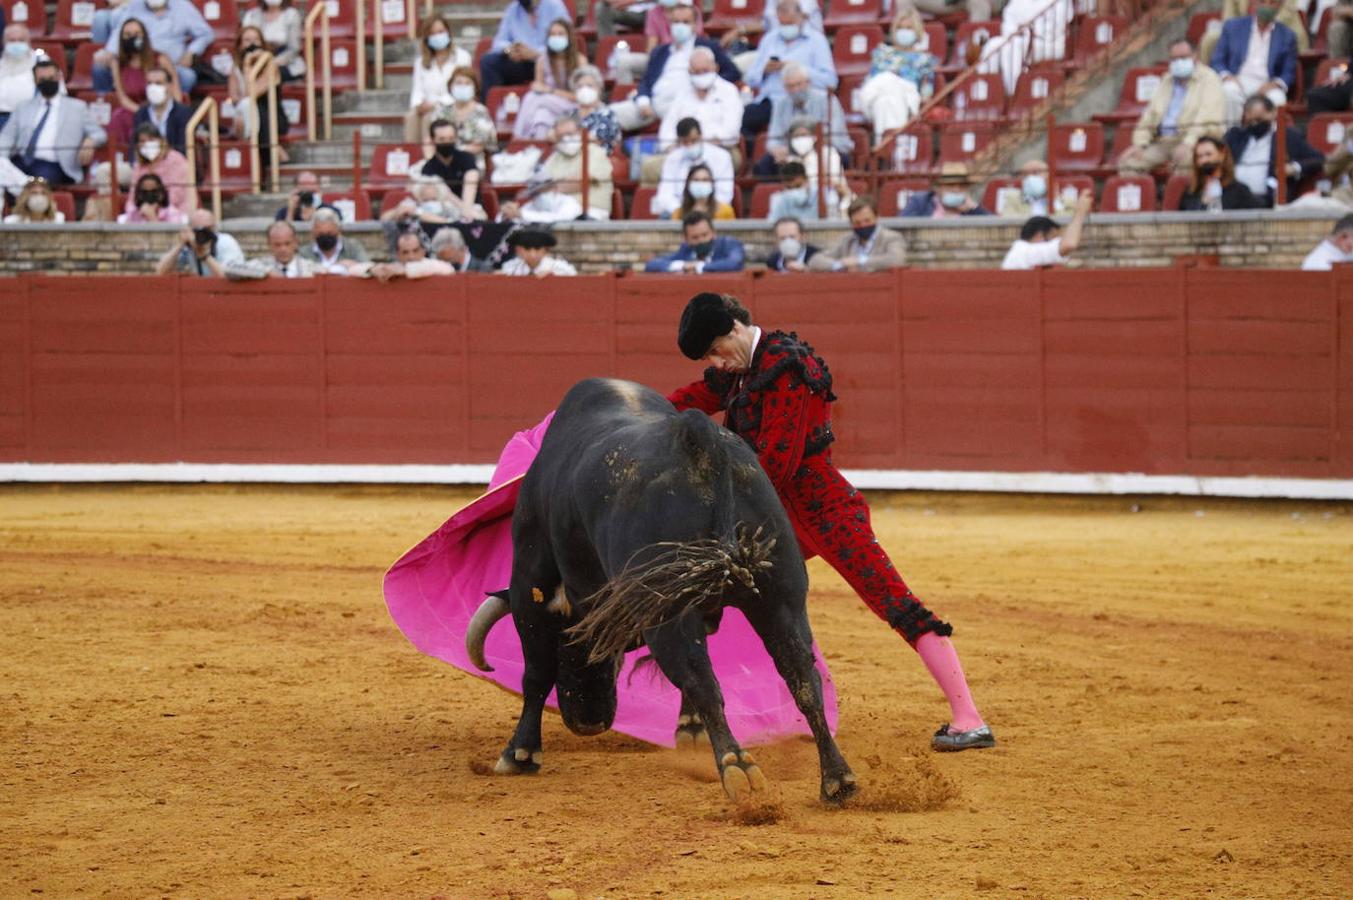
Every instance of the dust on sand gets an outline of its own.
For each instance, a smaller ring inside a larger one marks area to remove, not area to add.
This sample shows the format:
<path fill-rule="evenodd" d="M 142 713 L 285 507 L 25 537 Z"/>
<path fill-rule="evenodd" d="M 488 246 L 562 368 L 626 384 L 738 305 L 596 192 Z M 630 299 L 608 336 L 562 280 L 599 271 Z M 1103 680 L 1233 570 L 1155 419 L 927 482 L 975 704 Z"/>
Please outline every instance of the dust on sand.
<path fill-rule="evenodd" d="M 840 811 L 819 806 L 817 756 L 810 742 L 792 741 L 755 750 L 772 788 L 763 809 L 743 813 L 723 798 L 710 759 L 690 761 L 619 735 L 580 739 L 546 717 L 544 771 L 534 778 L 483 777 L 513 728 L 519 703 L 507 693 L 415 652 L 388 620 L 379 592 L 382 569 L 472 495 L 465 490 L 88 487 L 0 489 L 0 848 L 0 895 L 339 896 L 677 896 L 746 897 L 967 896 L 981 889 L 1032 897 L 1353 895 L 1353 597 L 1353 520 L 1346 505 L 885 495 L 872 497 L 879 536 L 918 593 L 951 621 L 977 698 L 1001 742 L 994 750 L 939 756 L 917 749 L 948 713 L 920 663 L 818 560 L 810 564 L 812 622 L 841 692 L 841 745 L 861 781 L 858 803 Z"/>

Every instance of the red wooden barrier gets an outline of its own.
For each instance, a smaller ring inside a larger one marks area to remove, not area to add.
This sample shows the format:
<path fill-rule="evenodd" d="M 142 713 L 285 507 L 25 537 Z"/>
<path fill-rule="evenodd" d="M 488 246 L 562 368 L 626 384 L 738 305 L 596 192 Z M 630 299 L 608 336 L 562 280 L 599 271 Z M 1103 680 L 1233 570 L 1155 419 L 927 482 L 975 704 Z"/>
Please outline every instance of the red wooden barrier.
<path fill-rule="evenodd" d="M 466 277 L 390 285 L 335 278 L 245 285 L 186 278 L 16 278 L 0 294 L 0 462 L 487 463 L 512 431 L 537 420 L 579 377 L 616 374 L 666 390 L 700 375 L 675 349 L 675 320 L 694 290 L 727 290 L 745 300 L 760 323 L 799 331 L 825 355 L 837 382 L 838 461 L 855 468 L 1353 477 L 1353 274 L 1173 269 L 1005 273 L 920 270 L 861 276 L 592 277 L 548 280 Z"/>

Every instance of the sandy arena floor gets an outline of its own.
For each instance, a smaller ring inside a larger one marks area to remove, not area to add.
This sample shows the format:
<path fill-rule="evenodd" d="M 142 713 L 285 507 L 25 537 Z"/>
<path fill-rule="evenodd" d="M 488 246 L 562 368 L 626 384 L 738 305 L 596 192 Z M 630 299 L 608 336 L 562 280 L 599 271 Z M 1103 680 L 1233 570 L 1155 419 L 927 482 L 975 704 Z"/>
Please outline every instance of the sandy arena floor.
<path fill-rule="evenodd" d="M 835 812 L 817 806 L 816 756 L 810 743 L 792 742 L 758 751 L 780 812 L 774 824 L 748 825 L 722 797 L 709 757 L 681 756 L 614 735 L 579 739 L 546 717 L 546 771 L 531 780 L 474 775 L 471 766 L 493 762 L 516 720 L 517 701 L 498 689 L 415 652 L 387 618 L 379 589 L 383 569 L 472 494 L 464 490 L 342 488 L 0 487 L 0 896 L 451 897 L 637 896 L 772 897 L 950 896 L 1081 897 L 1349 897 L 1353 888 L 1353 512 L 1347 505 L 1158 500 L 1083 499 L 876 495 L 877 531 L 917 591 L 952 622 L 978 699 L 1002 742 L 996 750 L 937 757 L 923 747 L 947 710 L 917 659 L 819 563 L 811 564 L 813 624 L 842 692 L 841 745 L 863 783 L 860 807 Z"/>

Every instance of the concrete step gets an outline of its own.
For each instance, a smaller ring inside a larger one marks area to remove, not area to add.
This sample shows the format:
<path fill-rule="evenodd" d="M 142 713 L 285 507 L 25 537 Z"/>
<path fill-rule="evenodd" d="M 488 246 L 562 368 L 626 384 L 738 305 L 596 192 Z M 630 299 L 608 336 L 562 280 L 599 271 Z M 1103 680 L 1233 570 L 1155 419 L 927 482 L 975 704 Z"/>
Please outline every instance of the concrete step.
<path fill-rule="evenodd" d="M 389 87 L 390 76 L 387 72 L 385 89 L 369 89 L 361 91 L 349 91 L 334 99 L 335 122 L 339 114 L 362 113 L 372 114 L 393 113 L 407 108 L 410 87 Z"/>
<path fill-rule="evenodd" d="M 350 142 L 355 132 L 360 132 L 364 145 L 368 143 L 395 143 L 403 140 L 404 130 L 404 118 L 403 114 L 384 115 L 360 114 L 348 115 L 334 116 L 333 135 L 334 140 Z"/>

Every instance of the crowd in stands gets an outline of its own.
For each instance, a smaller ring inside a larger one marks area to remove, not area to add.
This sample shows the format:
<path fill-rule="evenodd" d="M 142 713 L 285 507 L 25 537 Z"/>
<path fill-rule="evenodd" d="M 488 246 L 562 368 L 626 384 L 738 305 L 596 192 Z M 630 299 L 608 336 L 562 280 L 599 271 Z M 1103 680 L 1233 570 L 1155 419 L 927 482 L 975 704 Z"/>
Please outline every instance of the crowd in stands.
<path fill-rule="evenodd" d="M 229 55 L 206 57 L 220 35 L 193 0 L 118 0 L 89 20 L 91 96 L 106 109 L 106 123 L 66 85 L 67 64 L 21 22 L 6 23 L 0 62 L 0 186 L 6 193 L 6 221 L 62 222 L 58 193 L 65 186 L 85 187 L 83 219 L 181 224 L 180 242 L 160 260 L 160 270 L 245 278 L 326 273 L 390 279 L 490 267 L 512 274 L 572 275 L 570 264 L 550 254 L 552 223 L 625 216 L 621 185 L 631 197 L 628 215 L 680 221 L 683 241 L 673 253 L 649 261 L 648 272 L 734 272 L 748 263 L 740 242 L 716 229 L 749 207 L 774 230 L 777 252 L 764 262 L 775 271 L 873 270 L 906 264 L 902 233 L 878 225 L 881 203 L 852 173 L 920 147 L 919 132 L 980 117 L 956 99 L 920 117 L 948 78 L 989 74 L 985 89 L 1013 96 L 1038 64 L 1072 69 L 1073 23 L 1095 5 L 1065 0 L 894 0 L 878 5 L 870 34 L 832 43 L 834 8 L 812 0 L 768 0 L 739 21 L 722 23 L 693 0 L 598 0 L 583 22 L 599 39 L 593 66 L 579 21 L 561 0 L 511 0 L 477 56 L 460 47 L 450 19 L 430 14 L 420 21 L 402 137 L 423 151 L 408 161 L 377 216 L 390 230 L 393 262 L 372 265 L 356 241 L 343 242 L 343 211 L 321 199 L 321 178 L 303 171 L 269 235 L 270 260 L 245 260 L 200 208 L 204 153 L 190 164 L 192 107 L 205 89 L 231 101 L 233 138 L 256 139 L 263 160 L 275 149 L 283 162 L 292 126 L 279 92 L 307 74 L 301 13 L 289 0 L 244 3 Z M 1118 176 L 1116 199 L 1134 190 L 1137 206 L 1119 202 L 1111 208 L 1224 212 L 1293 204 L 1340 214 L 1353 209 L 1353 139 L 1315 139 L 1284 112 L 1347 112 L 1353 87 L 1345 57 L 1353 50 L 1353 0 L 1304 8 L 1297 0 L 1225 0 L 1222 15 L 1200 37 L 1171 45 L 1167 66 L 1102 161 L 1069 169 L 1058 164 L 1056 147 L 996 184 L 975 177 L 975 152 L 942 151 L 884 179 L 889 214 L 913 218 L 1007 216 L 1027 220 L 1006 267 L 1059 264 L 1076 250 L 1096 195 L 1074 179 Z M 464 247 L 466 223 L 503 224 L 501 253 L 477 259 Z M 829 250 L 805 244 L 803 225 L 820 219 L 851 225 L 851 235 Z M 1303 93 L 1305 54 L 1319 43 L 1331 56 Z M 112 170 L 95 156 L 109 143 L 122 155 Z M 989 31 L 961 30 L 964 15 Z M 1061 232 L 1050 216 L 1072 217 Z M 954 96 L 982 101 L 975 89 Z"/>

